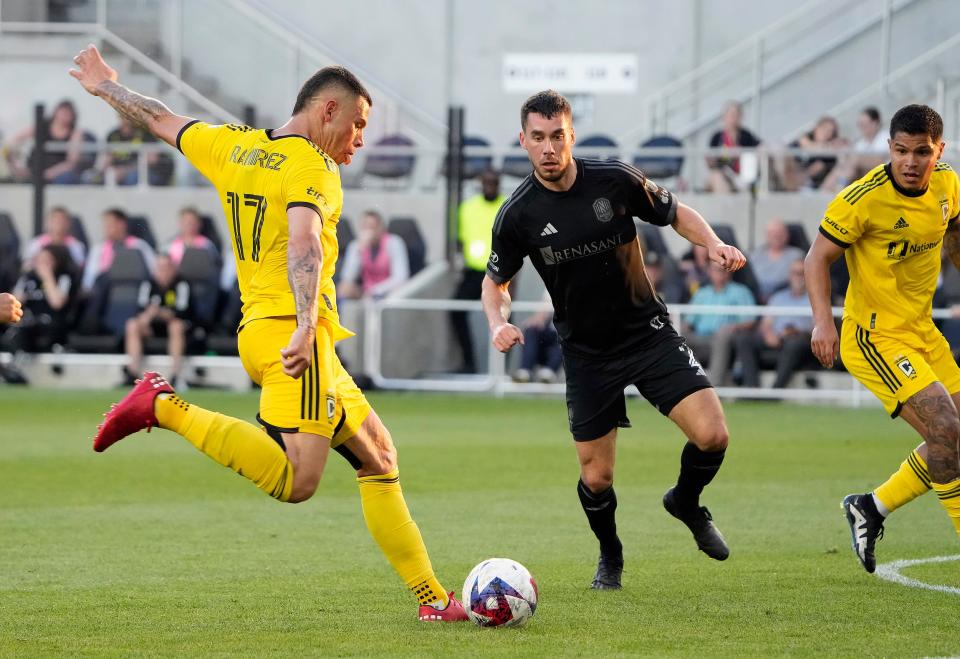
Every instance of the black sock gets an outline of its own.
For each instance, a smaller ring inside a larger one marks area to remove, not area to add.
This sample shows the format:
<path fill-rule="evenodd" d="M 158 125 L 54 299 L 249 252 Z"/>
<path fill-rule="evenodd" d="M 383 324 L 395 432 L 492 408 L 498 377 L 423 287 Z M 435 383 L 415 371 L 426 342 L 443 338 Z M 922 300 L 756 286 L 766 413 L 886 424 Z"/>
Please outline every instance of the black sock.
<path fill-rule="evenodd" d="M 599 493 L 594 493 L 580 480 L 577 487 L 578 495 L 590 526 L 600 543 L 601 552 L 605 557 L 622 558 L 622 545 L 617 535 L 616 528 L 615 513 L 617 506 L 616 495 L 612 486 Z"/>
<path fill-rule="evenodd" d="M 699 505 L 699 497 L 705 486 L 711 482 L 718 471 L 724 458 L 725 450 L 713 452 L 703 452 L 692 443 L 688 442 L 682 451 L 680 472 L 674 492 L 677 502 L 683 506 L 695 507 Z"/>

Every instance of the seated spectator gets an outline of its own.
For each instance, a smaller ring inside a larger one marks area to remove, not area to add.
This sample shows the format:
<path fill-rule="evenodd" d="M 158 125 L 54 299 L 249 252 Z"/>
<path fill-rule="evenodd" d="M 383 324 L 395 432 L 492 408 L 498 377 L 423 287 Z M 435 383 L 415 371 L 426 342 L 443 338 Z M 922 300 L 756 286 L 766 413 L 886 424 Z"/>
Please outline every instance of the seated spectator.
<path fill-rule="evenodd" d="M 140 251 L 143 256 L 148 269 L 153 271 L 155 255 L 152 249 L 145 241 L 129 234 L 128 219 L 126 213 L 118 208 L 111 208 L 103 213 L 104 242 L 93 246 L 85 267 L 82 284 L 84 290 L 89 291 L 98 277 L 109 271 L 117 248 L 123 247 Z"/>
<path fill-rule="evenodd" d="M 120 186 L 135 185 L 139 182 L 138 153 L 118 147 L 106 150 L 103 167 L 103 178 Z M 119 115 L 121 124 L 107 135 L 106 142 L 111 143 L 123 143 L 136 144 L 157 143 L 157 139 L 153 134 L 141 127 L 135 125 L 125 116 Z M 168 154 L 157 152 L 146 153 L 148 172 L 148 181 L 150 185 L 168 185 L 174 163 Z"/>
<path fill-rule="evenodd" d="M 709 142 L 709 148 L 757 147 L 761 141 L 751 132 L 741 125 L 742 109 L 739 103 L 731 101 L 726 104 L 722 118 L 722 129 L 714 133 Z M 707 158 L 709 173 L 707 184 L 710 192 L 733 192 L 744 188 L 754 181 L 748 179 L 741 170 L 741 160 L 740 156 L 730 157 L 720 157 L 712 156 Z"/>
<path fill-rule="evenodd" d="M 664 276 L 664 265 L 663 258 L 658 252 L 652 251 L 646 251 L 644 254 L 644 267 L 648 278 L 652 286 L 664 302 L 669 304 L 680 302 L 684 289 L 683 282 L 678 279 L 666 280 Z"/>
<path fill-rule="evenodd" d="M 188 207 L 181 210 L 179 216 L 180 233 L 175 237 L 168 247 L 167 254 L 173 261 L 175 265 L 179 267 L 186 249 L 191 248 L 205 249 L 218 256 L 216 248 L 212 241 L 201 233 L 202 221 L 196 209 Z"/>
<path fill-rule="evenodd" d="M 684 333 L 685 338 L 695 353 L 709 363 L 710 380 L 717 385 L 723 385 L 729 376 L 732 342 L 733 336 L 740 331 L 752 329 L 756 321 L 753 315 L 721 313 L 719 314 L 693 314 L 687 317 L 688 331 Z M 693 295 L 690 301 L 691 305 L 720 306 L 751 306 L 755 304 L 754 296 L 747 287 L 732 280 L 732 274 L 719 265 L 711 263 L 709 269 L 710 284 L 700 287 Z"/>
<path fill-rule="evenodd" d="M 777 350 L 775 389 L 787 387 L 792 376 L 807 357 L 811 355 L 810 346 L 812 327 L 812 316 L 806 315 L 791 316 L 764 316 L 756 330 L 737 333 L 734 338 L 735 349 L 743 370 L 743 387 L 759 387 L 759 357 L 762 350 L 768 348 Z M 767 303 L 772 307 L 792 307 L 810 309 L 804 278 L 804 265 L 802 258 L 793 261 L 789 268 L 789 287 L 773 294 Z"/>
<path fill-rule="evenodd" d="M 386 231 L 386 227 L 382 217 L 377 211 L 369 210 L 361 218 L 358 236 L 348 247 L 344 259 L 338 287 L 338 296 L 347 299 L 355 299 L 363 297 L 382 298 L 409 279 L 409 261 L 405 244 L 401 238 Z"/>
<path fill-rule="evenodd" d="M 863 176 L 870 170 L 886 161 L 889 155 L 888 134 L 883 128 L 879 111 L 873 106 L 862 109 L 857 120 L 857 126 L 860 136 L 854 141 L 851 151 L 830 174 L 824 182 L 822 189 L 833 191 L 839 190 Z"/>
<path fill-rule="evenodd" d="M 140 304 L 142 311 L 126 322 L 124 348 L 129 361 L 124 370 L 125 377 L 131 384 L 142 372 L 143 339 L 150 336 L 168 337 L 168 353 L 172 359 L 172 367 L 168 377 L 178 389 L 184 388 L 181 372 L 186 346 L 186 339 L 191 326 L 190 288 L 186 282 L 179 279 L 176 266 L 168 255 L 161 254 L 156 259 L 152 280 L 149 285 L 141 288 Z"/>
<path fill-rule="evenodd" d="M 530 382 L 532 378 L 541 383 L 551 383 L 556 381 L 557 373 L 563 363 L 558 334 L 553 324 L 553 309 L 547 308 L 534 314 L 523 323 L 524 339 L 521 367 L 514 372 L 512 380 L 522 383 Z M 544 294 L 544 302 L 550 305 L 549 294 Z"/>
<path fill-rule="evenodd" d="M 687 303 L 699 288 L 709 283 L 710 279 L 709 274 L 710 263 L 707 248 L 699 245 L 693 245 L 689 251 L 680 259 L 680 271 L 684 278 L 681 301 Z"/>
<path fill-rule="evenodd" d="M 71 234 L 72 220 L 68 210 L 60 205 L 52 208 L 48 214 L 44 225 L 45 231 L 31 240 L 26 247 L 25 258 L 26 262 L 25 266 L 29 267 L 31 262 L 43 247 L 62 245 L 68 252 L 74 263 L 75 268 L 79 270 L 83 268 L 86 254 L 86 248 L 82 242 Z"/>
<path fill-rule="evenodd" d="M 23 317 L 18 325 L 10 328 L 4 336 L 3 342 L 5 349 L 14 352 L 37 352 L 50 350 L 53 345 L 65 343 L 73 310 L 78 297 L 78 269 L 65 246 L 52 244 L 43 247 L 34 255 L 31 266 L 20 278 L 14 287 L 14 294 L 22 303 Z"/>
<path fill-rule="evenodd" d="M 804 252 L 796 247 L 789 245 L 789 232 L 785 223 L 777 217 L 767 222 L 766 231 L 766 242 L 749 253 L 748 261 L 758 282 L 761 303 L 765 303 L 774 292 L 788 285 L 791 268 L 795 260 L 804 258 Z"/>
<path fill-rule="evenodd" d="M 793 148 L 799 148 L 813 152 L 809 157 L 797 157 L 790 155 L 779 161 L 778 174 L 782 186 L 788 191 L 798 191 L 802 188 L 809 189 L 818 189 L 838 162 L 838 156 L 815 152 L 842 149 L 848 147 L 848 141 L 840 136 L 837 122 L 833 117 L 825 116 L 818 120 L 814 129 L 789 145 Z"/>
<path fill-rule="evenodd" d="M 53 184 L 74 184 L 82 182 L 78 168 L 81 158 L 81 146 L 83 142 L 83 134 L 77 125 L 77 115 L 75 107 L 71 101 L 64 100 L 56 105 L 49 119 L 45 119 L 47 140 L 47 145 L 59 150 L 46 149 L 40 157 L 44 180 Z M 19 147 L 29 141 L 35 139 L 35 126 L 31 125 L 13 136 L 8 145 L 7 155 L 16 181 L 27 182 L 32 179 L 32 165 L 34 158 L 39 157 L 35 149 L 24 159 L 18 158 Z"/>

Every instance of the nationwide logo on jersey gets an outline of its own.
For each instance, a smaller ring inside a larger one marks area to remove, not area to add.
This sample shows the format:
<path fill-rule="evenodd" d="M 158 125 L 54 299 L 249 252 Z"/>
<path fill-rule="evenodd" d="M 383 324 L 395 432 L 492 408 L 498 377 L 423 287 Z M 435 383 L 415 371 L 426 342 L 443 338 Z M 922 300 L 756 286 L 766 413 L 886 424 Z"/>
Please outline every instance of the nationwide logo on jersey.
<path fill-rule="evenodd" d="M 542 236 L 553 235 L 558 233 L 557 229 L 550 223 L 548 222 L 544 228 L 540 235 Z"/>
<path fill-rule="evenodd" d="M 909 224 L 903 219 L 905 218 L 900 217 L 893 227 L 894 230 L 898 230 L 908 228 Z"/>
<path fill-rule="evenodd" d="M 554 249 L 550 246 L 540 248 L 541 255 L 546 265 L 556 265 L 568 261 L 589 256 L 614 249 L 622 244 L 622 232 L 602 240 L 598 240 L 563 249 Z"/>
<path fill-rule="evenodd" d="M 595 200 L 593 204 L 593 208 L 597 219 L 601 222 L 609 222 L 614 216 L 614 212 L 611 203 L 607 198 L 602 197 Z"/>
<path fill-rule="evenodd" d="M 910 379 L 914 379 L 918 376 L 915 370 L 908 358 L 904 357 L 900 357 L 896 362 L 896 366 L 902 371 L 904 375 Z"/>

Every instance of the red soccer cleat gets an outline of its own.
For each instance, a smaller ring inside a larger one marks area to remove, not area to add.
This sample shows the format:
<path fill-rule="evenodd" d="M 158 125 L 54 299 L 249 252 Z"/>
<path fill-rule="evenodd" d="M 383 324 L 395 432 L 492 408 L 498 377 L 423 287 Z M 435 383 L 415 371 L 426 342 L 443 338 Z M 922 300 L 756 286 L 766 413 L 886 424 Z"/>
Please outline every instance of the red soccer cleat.
<path fill-rule="evenodd" d="M 452 622 L 467 621 L 468 617 L 462 605 L 454 596 L 454 592 L 450 592 L 448 605 L 443 609 L 437 609 L 430 605 L 421 605 L 419 609 L 419 621 L 444 622 Z"/>
<path fill-rule="evenodd" d="M 142 379 L 138 380 L 133 389 L 104 415 L 104 420 L 99 426 L 92 445 L 96 452 L 102 452 L 118 441 L 145 428 L 149 429 L 159 425 L 154 412 L 154 399 L 161 393 L 174 393 L 173 389 L 158 372 L 145 372 Z"/>

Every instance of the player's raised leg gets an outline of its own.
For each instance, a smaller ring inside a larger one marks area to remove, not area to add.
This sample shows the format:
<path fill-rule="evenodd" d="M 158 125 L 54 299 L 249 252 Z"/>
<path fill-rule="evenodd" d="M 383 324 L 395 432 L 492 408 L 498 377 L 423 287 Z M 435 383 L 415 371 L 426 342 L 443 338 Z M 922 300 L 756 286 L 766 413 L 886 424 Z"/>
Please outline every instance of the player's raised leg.
<path fill-rule="evenodd" d="M 692 533 L 700 550 L 716 560 L 725 560 L 729 555 L 729 549 L 723 536 L 713 523 L 709 509 L 700 505 L 699 499 L 703 490 L 713 479 L 719 470 L 724 458 L 729 436 L 722 407 L 714 389 L 709 388 L 698 390 L 682 399 L 670 412 L 668 416 L 684 433 L 688 440 L 681 455 L 681 465 L 677 484 L 666 493 L 663 500 L 664 507 L 672 515 L 686 524 Z"/>
<path fill-rule="evenodd" d="M 376 414 L 357 391 L 356 400 L 366 407 L 366 416 L 354 434 L 335 448 L 357 469 L 357 478 L 364 518 L 370 533 L 388 560 L 416 597 L 420 606 L 419 619 L 423 621 L 462 621 L 467 619 L 464 609 L 453 593 L 445 590 L 436 577 L 420 532 L 407 507 L 399 480 L 396 451 L 389 432 Z M 356 415 L 356 408 L 350 405 L 348 396 L 345 406 L 346 419 Z"/>
<path fill-rule="evenodd" d="M 622 545 L 617 533 L 615 513 L 617 508 L 617 500 L 613 485 L 617 430 L 615 428 L 601 437 L 587 441 L 575 441 L 581 472 L 577 487 L 578 496 L 591 528 L 600 543 L 600 553 L 597 570 L 591 588 L 599 590 L 620 589 L 624 561 Z"/>

